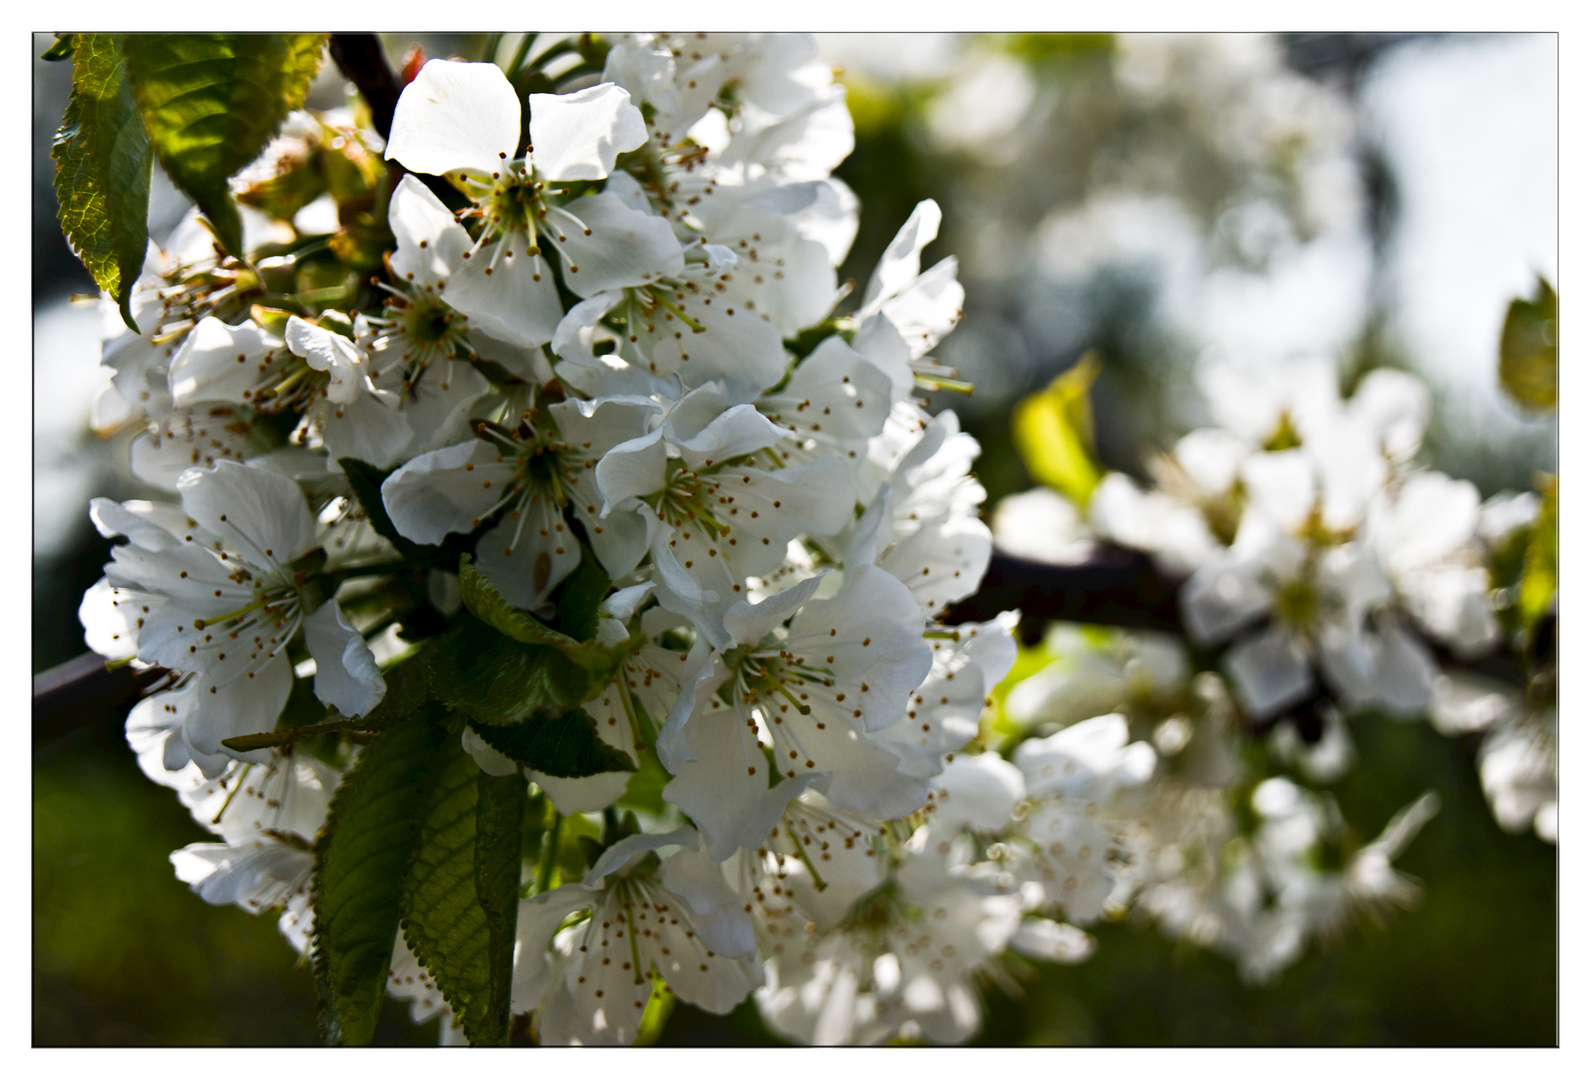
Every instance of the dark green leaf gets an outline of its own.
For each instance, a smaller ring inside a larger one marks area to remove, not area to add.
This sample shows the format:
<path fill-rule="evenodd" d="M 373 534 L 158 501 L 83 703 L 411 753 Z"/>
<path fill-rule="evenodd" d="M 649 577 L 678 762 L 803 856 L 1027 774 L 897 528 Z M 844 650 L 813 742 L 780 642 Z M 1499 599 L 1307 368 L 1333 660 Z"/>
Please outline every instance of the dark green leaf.
<path fill-rule="evenodd" d="M 526 783 L 520 776 L 492 777 L 483 774 L 456 740 L 450 740 L 424 808 L 424 820 L 403 890 L 402 925 L 405 941 L 430 973 L 472 1045 L 504 1045 L 507 1035 L 520 869 L 521 820 L 525 807 Z"/>
<path fill-rule="evenodd" d="M 57 36 L 55 42 L 41 55 L 41 59 L 48 61 L 58 61 L 70 58 L 73 52 L 73 34 L 62 34 Z"/>
<path fill-rule="evenodd" d="M 130 306 L 131 292 L 145 260 L 148 239 L 147 222 L 152 150 L 127 81 L 125 63 L 112 34 L 77 34 L 61 39 L 48 55 L 64 50 L 73 58 L 73 89 L 52 149 L 59 219 L 67 241 L 101 289 L 116 299 L 125 323 L 137 333 Z"/>
<path fill-rule="evenodd" d="M 465 606 L 483 622 L 519 643 L 554 648 L 580 667 L 594 674 L 593 688 L 604 685 L 637 641 L 627 641 L 611 647 L 594 639 L 597 620 L 597 607 L 610 581 L 598 565 L 595 574 L 572 575 L 571 582 L 577 593 L 567 600 L 569 621 L 577 624 L 589 640 L 581 640 L 548 627 L 533 616 L 508 604 L 484 575 L 474 567 L 469 556 L 463 555 L 459 565 L 460 586 Z M 588 694 L 569 703 L 576 704 L 587 699 Z M 560 623 L 564 604 L 560 601 Z M 595 563 L 587 552 L 586 558 Z"/>
<path fill-rule="evenodd" d="M 446 641 L 432 665 L 432 686 L 438 700 L 465 711 L 474 721 L 489 725 L 513 724 L 538 713 L 563 711 L 591 698 L 611 676 L 611 670 L 602 676 L 579 666 L 557 650 L 517 642 L 472 619 L 445 635 Z"/>
<path fill-rule="evenodd" d="M 509 604 L 474 564 L 468 554 L 461 556 L 458 573 L 460 590 L 465 607 L 481 621 L 518 642 L 552 647 L 567 652 L 580 646 L 578 641 L 547 626 L 528 613 Z"/>
<path fill-rule="evenodd" d="M 1517 299 L 1511 302 L 1506 315 L 1499 348 L 1499 377 L 1503 386 L 1518 403 L 1530 409 L 1551 410 L 1557 407 L 1557 335 L 1558 301 L 1555 291 L 1545 279 L 1538 277 L 1537 291 L 1533 300 Z"/>
<path fill-rule="evenodd" d="M 559 627 L 567 634 L 581 642 L 596 637 L 600 605 L 606 597 L 611 586 L 611 580 L 588 546 L 582 544 L 581 563 L 561 586 L 557 602 L 557 618 Z"/>
<path fill-rule="evenodd" d="M 190 196 L 209 220 L 222 244 L 235 255 L 242 254 L 241 224 L 229 190 L 228 179 L 258 156 L 290 110 L 301 107 L 310 82 L 320 66 L 326 34 L 207 33 L 203 34 L 130 34 L 122 40 L 132 85 L 146 129 L 165 170 L 178 188 Z"/>
<path fill-rule="evenodd" d="M 338 464 L 342 468 L 372 527 L 377 533 L 392 543 L 404 560 L 422 565 L 430 562 L 439 549 L 435 546 L 419 544 L 401 535 L 392 522 L 381 497 L 381 486 L 394 470 L 384 470 L 352 457 L 338 458 Z"/>
<path fill-rule="evenodd" d="M 627 755 L 602 741 L 598 734 L 595 720 L 581 708 L 574 708 L 562 713 L 535 717 L 517 725 L 507 726 L 472 725 L 473 729 L 488 745 L 514 760 L 540 772 L 559 777 L 583 777 L 605 772 L 634 771 L 636 766 Z"/>
<path fill-rule="evenodd" d="M 329 1041 L 349 1046 L 370 1043 L 381 1007 L 396 938 L 404 876 L 420 831 L 421 817 L 444 744 L 458 738 L 448 733 L 441 710 L 432 707 L 378 735 L 360 756 L 334 796 L 326 824 L 316 843 L 313 883 L 315 926 L 313 950 L 317 979 L 327 997 L 323 1014 Z"/>

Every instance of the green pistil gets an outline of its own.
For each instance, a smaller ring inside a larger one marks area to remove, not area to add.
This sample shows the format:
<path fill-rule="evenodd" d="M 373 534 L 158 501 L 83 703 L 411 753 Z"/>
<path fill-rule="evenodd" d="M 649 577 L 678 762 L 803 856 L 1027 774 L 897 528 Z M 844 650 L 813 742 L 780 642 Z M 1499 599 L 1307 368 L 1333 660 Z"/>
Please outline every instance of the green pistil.
<path fill-rule="evenodd" d="M 1302 446 L 1302 439 L 1293 423 L 1289 413 L 1283 412 L 1276 429 L 1264 443 L 1262 447 L 1265 451 L 1274 452 L 1284 451 Z"/>
<path fill-rule="evenodd" d="M 658 302 L 662 306 L 684 322 L 694 333 L 700 333 L 706 330 L 705 326 L 685 313 L 679 306 L 669 300 L 661 289 L 653 289 L 652 294 Z"/>
<path fill-rule="evenodd" d="M 240 773 L 237 781 L 210 824 L 219 825 L 226 811 L 235 797 L 243 789 L 248 773 L 253 769 L 253 764 L 246 764 Z"/>
<path fill-rule="evenodd" d="M 970 396 L 973 392 L 975 386 L 969 382 L 945 377 L 913 372 L 914 383 L 920 388 L 930 390 L 943 390 Z"/>
<path fill-rule="evenodd" d="M 781 681 L 776 684 L 775 689 L 779 694 L 787 699 L 790 703 L 803 716 L 810 715 L 811 711 L 810 707 L 800 702 L 789 688 Z"/>
<path fill-rule="evenodd" d="M 827 884 L 822 878 L 813 862 L 807 853 L 794 828 L 786 822 L 786 832 L 795 847 L 798 856 L 811 875 L 816 888 L 819 892 L 826 890 Z"/>
<path fill-rule="evenodd" d="M 1313 624 L 1319 608 L 1319 598 L 1312 586 L 1307 581 L 1295 580 L 1282 585 L 1276 595 L 1276 609 L 1280 617 L 1286 622 L 1296 627 L 1305 628 Z"/>

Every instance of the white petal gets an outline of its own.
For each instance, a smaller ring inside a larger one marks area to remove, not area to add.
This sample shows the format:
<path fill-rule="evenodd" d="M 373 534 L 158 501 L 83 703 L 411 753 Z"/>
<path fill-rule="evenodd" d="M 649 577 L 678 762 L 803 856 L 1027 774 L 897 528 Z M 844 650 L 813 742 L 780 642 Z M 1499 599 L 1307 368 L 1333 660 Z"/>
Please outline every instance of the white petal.
<path fill-rule="evenodd" d="M 1243 706 L 1250 716 L 1257 719 L 1266 718 L 1303 699 L 1314 686 L 1307 648 L 1295 635 L 1280 628 L 1274 628 L 1234 647 L 1228 653 L 1225 662 Z"/>
<path fill-rule="evenodd" d="M 920 202 L 885 251 L 869 282 L 862 306 L 862 315 L 871 314 L 906 287 L 919 273 L 921 252 L 937 235 L 942 216 L 936 202 L 930 199 Z"/>
<path fill-rule="evenodd" d="M 397 103 L 385 156 L 416 172 L 441 175 L 451 171 L 468 169 L 488 175 L 501 166 L 502 154 L 514 154 L 520 133 L 520 104 L 507 78 L 496 65 L 433 59 L 427 62 L 413 81 L 405 87 Z"/>
<path fill-rule="evenodd" d="M 286 331 L 286 343 L 295 354 L 304 357 L 310 368 L 331 373 L 326 391 L 328 397 L 333 403 L 344 404 L 356 400 L 365 394 L 369 368 L 365 351 L 349 338 L 314 325 L 294 315 L 290 316 Z"/>
<path fill-rule="evenodd" d="M 224 460 L 210 470 L 191 469 L 177 481 L 184 511 L 207 531 L 221 538 L 229 546 L 261 568 L 291 562 L 309 548 L 313 541 L 313 521 L 304 494 L 297 484 L 280 474 Z"/>
<path fill-rule="evenodd" d="M 382 486 L 382 502 L 399 533 L 420 543 L 438 544 L 448 532 L 467 532 L 505 494 L 499 483 L 487 488 L 474 479 L 474 470 L 466 472 L 465 465 L 474 463 L 484 476 L 507 475 L 507 467 L 495 467 L 495 451 L 481 440 L 472 440 L 415 457 L 389 476 Z"/>
<path fill-rule="evenodd" d="M 259 376 L 259 364 L 280 342 L 251 322 L 231 326 L 212 316 L 202 319 L 186 337 L 172 360 L 169 377 L 173 404 L 180 408 L 201 401 L 248 402 Z"/>
<path fill-rule="evenodd" d="M 366 714 L 379 703 L 385 693 L 386 684 L 362 635 L 350 624 L 335 599 L 328 601 L 303 621 L 306 646 L 316 661 L 314 688 L 317 697 L 345 716 L 358 717 Z"/>
<path fill-rule="evenodd" d="M 646 142 L 648 135 L 640 110 L 631 103 L 629 93 L 612 83 L 603 83 L 569 94 L 535 94 L 529 95 L 531 159 L 537 174 L 551 180 L 596 180 L 609 176 L 620 153 L 636 149 Z"/>
<path fill-rule="evenodd" d="M 551 271 L 541 255 L 504 252 L 491 268 L 484 248 L 471 259 L 463 261 L 448 280 L 444 295 L 448 304 L 469 318 L 471 324 L 508 343 L 525 347 L 538 346 L 552 339 L 564 315 Z"/>
<path fill-rule="evenodd" d="M 550 208 L 543 228 L 552 232 L 553 242 L 564 262 L 565 282 L 575 294 L 586 298 L 606 290 L 646 284 L 664 276 L 676 276 L 684 271 L 683 254 L 668 220 L 631 209 L 615 196 L 604 193 L 579 198 L 561 208 Z"/>
<path fill-rule="evenodd" d="M 419 288 L 445 281 L 463 264 L 462 254 L 470 249 L 472 242 L 468 234 L 436 195 L 413 175 L 405 174 L 399 182 L 389 202 L 388 222 L 396 240 L 396 248 L 391 257 L 392 272 L 400 279 L 411 280 Z"/>

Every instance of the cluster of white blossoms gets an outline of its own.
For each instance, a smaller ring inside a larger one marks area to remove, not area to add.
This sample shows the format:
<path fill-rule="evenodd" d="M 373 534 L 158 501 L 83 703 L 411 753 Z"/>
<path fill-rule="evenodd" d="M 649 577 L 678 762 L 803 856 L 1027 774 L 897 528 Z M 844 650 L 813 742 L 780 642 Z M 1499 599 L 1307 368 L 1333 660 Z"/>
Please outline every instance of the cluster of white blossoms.
<path fill-rule="evenodd" d="M 1428 400 L 1412 377 L 1373 371 L 1345 402 L 1327 363 L 1209 376 L 1217 427 L 1192 433 L 1151 466 L 1155 487 L 1107 475 L 1083 519 L 1061 497 L 1037 491 L 1002 504 L 995 530 L 1014 551 L 1071 562 L 1099 539 L 1142 550 L 1180 586 L 1187 638 L 1056 627 L 994 712 L 987 707 L 1018 659 L 1017 614 L 951 624 L 946 610 L 977 592 L 994 550 L 971 465 L 980 450 L 949 410 L 931 416 L 914 391 L 961 386 L 930 354 L 962 316 L 956 259 L 920 265 L 941 221 L 932 201 L 915 208 L 850 311 L 836 272 L 857 233 L 857 198 L 830 174 L 854 146 L 843 90 L 802 35 L 626 35 L 558 44 L 524 65 L 429 60 L 402 89 L 385 142 L 351 113 L 294 114 L 261 160 L 236 179 L 247 257 L 227 256 L 196 216 L 150 254 L 129 306 L 142 331 L 107 342 L 99 426 L 136 425 L 131 471 L 173 500 L 92 503 L 94 525 L 121 543 L 80 608 L 89 646 L 111 660 L 162 673 L 126 722 L 142 770 L 176 792 L 214 839 L 172 854 L 178 876 L 208 902 L 276 913 L 293 948 L 311 956 L 338 1023 L 357 1023 L 358 948 L 417 1023 L 443 1015 L 444 1040 L 505 1041 L 511 1014 L 542 1044 L 628 1044 L 651 1037 L 675 998 L 721 1015 L 750 999 L 780 1036 L 808 1043 L 965 1042 L 979 1030 L 985 986 L 1011 987 L 1030 961 L 1077 964 L 1095 951 L 1087 926 L 1140 911 L 1172 932 L 1231 954 L 1249 978 L 1265 979 L 1357 914 L 1411 901 L 1416 886 L 1390 864 L 1436 808 L 1427 795 L 1359 845 L 1323 784 L 1352 764 L 1345 714 L 1430 715 L 1444 732 L 1483 730 L 1481 779 L 1503 825 L 1556 836 L 1555 668 L 1545 663 L 1524 694 L 1477 680 L 1464 665 L 1506 646 L 1541 651 L 1519 619 L 1521 554 L 1543 508 L 1534 495 L 1480 501 L 1473 486 L 1415 466 Z M 440 944 L 420 903 L 451 879 L 464 897 Z M 394 939 L 346 946 L 352 910 L 387 919 Z M 351 834 L 373 823 L 395 831 L 398 859 Z M 497 984 L 458 956 L 489 946 L 503 967 Z"/>
<path fill-rule="evenodd" d="M 131 468 L 176 501 L 93 502 L 93 522 L 119 545 L 80 609 L 90 646 L 108 658 L 165 672 L 126 725 L 142 767 L 220 838 L 173 854 L 178 875 L 207 901 L 275 912 L 296 949 L 316 949 L 320 863 L 342 793 L 393 722 L 413 680 L 439 676 L 414 651 L 473 618 L 461 605 L 483 587 L 536 633 L 622 658 L 579 708 L 612 759 L 640 762 L 640 772 L 538 768 L 481 722 L 449 729 L 485 777 L 522 776 L 539 836 L 524 852 L 511 1002 L 543 1043 L 633 1043 L 656 991 L 722 1014 L 752 995 L 774 1029 L 806 1042 L 964 1041 L 979 1027 L 978 980 L 1001 975 L 1006 952 L 1075 962 L 1120 873 L 1124 823 L 1104 812 L 1116 790 L 1142 783 L 1153 757 L 1112 718 L 1025 745 L 1013 760 L 972 752 L 987 698 L 1015 660 L 1014 612 L 984 624 L 943 625 L 945 607 L 975 592 L 991 557 L 972 439 L 911 395 L 944 379 L 929 352 L 961 316 L 954 258 L 923 271 L 919 256 L 938 231 L 938 207 L 923 202 L 884 254 L 853 314 L 839 315 L 836 270 L 856 233 L 857 199 L 829 174 L 854 144 L 844 94 L 806 36 L 637 36 L 612 39 L 599 80 L 523 98 L 497 65 L 431 59 L 403 89 L 386 143 L 348 116 L 300 114 L 235 187 L 248 231 L 249 258 L 227 257 L 195 217 L 150 256 L 131 305 L 143 332 L 107 342 L 100 425 L 139 424 Z M 388 988 L 421 1020 L 457 1009 L 405 930 L 395 938 Z M 565 612 L 595 580 L 591 626 L 576 630 Z"/>
<path fill-rule="evenodd" d="M 1429 793 L 1399 813 L 1373 843 L 1357 843 L 1330 794 L 1310 787 L 1339 781 L 1355 762 L 1347 718 L 1364 713 L 1429 720 L 1443 734 L 1486 731 L 1478 750 L 1482 786 L 1502 827 L 1556 841 L 1557 759 L 1556 672 L 1550 610 L 1526 618 L 1531 538 L 1550 510 L 1537 495 L 1504 493 L 1482 503 L 1475 486 L 1416 464 L 1430 404 L 1424 384 L 1402 371 L 1373 369 L 1344 400 L 1335 364 L 1312 358 L 1249 371 L 1230 365 L 1207 368 L 1202 381 L 1217 426 L 1193 431 L 1149 463 L 1150 489 L 1119 473 L 1104 474 L 1083 510 L 1046 488 L 1002 501 L 993 519 L 996 543 L 1016 556 L 1055 563 L 1081 563 L 1102 541 L 1143 551 L 1161 575 L 1178 581 L 1177 604 L 1185 636 L 1055 626 L 1006 696 L 996 730 L 1022 754 L 1039 735 L 1074 732 L 1113 711 L 1151 753 L 1144 780 L 1108 804 L 1124 866 L 1106 903 L 1118 912 L 1140 911 L 1173 933 L 1231 954 L 1247 978 L 1264 980 L 1299 957 L 1311 937 L 1335 938 L 1349 915 L 1410 902 L 1418 892 L 1390 863 L 1437 808 Z M 1512 688 L 1496 676 L 1513 666 L 1525 675 Z"/>

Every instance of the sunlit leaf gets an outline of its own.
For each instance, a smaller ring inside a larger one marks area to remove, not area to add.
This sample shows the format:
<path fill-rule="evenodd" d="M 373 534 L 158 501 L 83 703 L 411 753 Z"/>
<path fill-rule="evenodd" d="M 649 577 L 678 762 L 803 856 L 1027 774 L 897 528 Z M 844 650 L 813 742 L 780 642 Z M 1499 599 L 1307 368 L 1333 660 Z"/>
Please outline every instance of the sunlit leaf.
<path fill-rule="evenodd" d="M 52 145 L 59 219 L 66 239 L 101 289 L 116 299 L 124 322 L 137 332 L 130 305 L 132 290 L 143 265 L 148 244 L 147 222 L 152 150 L 128 83 L 126 66 L 113 34 L 74 34 L 63 37 L 47 55 L 70 54 L 73 64 L 73 86 L 61 127 Z"/>
<path fill-rule="evenodd" d="M 1521 405 L 1534 410 L 1554 410 L 1557 406 L 1557 335 L 1558 301 L 1555 291 L 1545 279 L 1538 277 L 1537 292 L 1532 300 L 1516 299 L 1510 303 L 1506 314 L 1499 347 L 1499 378 L 1504 388 Z"/>
<path fill-rule="evenodd" d="M 191 197 L 212 225 L 220 242 L 234 255 L 242 254 L 241 224 L 227 181 L 259 155 L 291 110 L 301 107 L 310 83 L 320 66 L 327 34 L 206 33 L 202 34 L 129 34 L 122 41 L 133 92 L 154 149 L 175 186 Z"/>
<path fill-rule="evenodd" d="M 1013 413 L 1013 437 L 1027 470 L 1034 479 L 1059 491 L 1081 508 L 1086 506 L 1103 473 L 1094 458 L 1093 422 L 1088 392 L 1101 367 L 1094 354 L 1088 354 L 1044 389 L 1019 401 Z"/>

